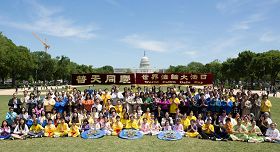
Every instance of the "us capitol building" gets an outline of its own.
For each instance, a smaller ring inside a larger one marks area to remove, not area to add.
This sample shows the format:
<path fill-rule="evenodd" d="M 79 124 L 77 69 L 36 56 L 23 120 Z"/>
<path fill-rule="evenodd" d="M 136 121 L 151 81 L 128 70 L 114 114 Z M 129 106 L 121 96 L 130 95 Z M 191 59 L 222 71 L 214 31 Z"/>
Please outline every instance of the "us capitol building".
<path fill-rule="evenodd" d="M 165 69 L 161 69 L 151 68 L 149 58 L 147 57 L 145 52 L 144 51 L 144 56 L 142 57 L 140 61 L 140 65 L 139 68 L 131 68 L 133 69 L 127 68 L 114 68 L 114 73 L 164 73 Z"/>

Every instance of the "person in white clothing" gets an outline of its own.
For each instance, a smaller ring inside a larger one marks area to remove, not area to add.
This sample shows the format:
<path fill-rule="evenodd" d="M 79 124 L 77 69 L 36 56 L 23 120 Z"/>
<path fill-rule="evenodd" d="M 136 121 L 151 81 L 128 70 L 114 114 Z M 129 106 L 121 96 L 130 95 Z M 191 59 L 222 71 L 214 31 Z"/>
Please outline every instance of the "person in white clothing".
<path fill-rule="evenodd" d="M 14 137 L 11 139 L 15 138 L 25 140 L 27 135 L 29 131 L 28 126 L 26 124 L 24 119 L 22 117 L 20 120 L 20 123 L 18 124 L 13 132 L 14 133 L 10 136 Z"/>
<path fill-rule="evenodd" d="M 277 125 L 277 124 L 273 122 L 273 123 L 270 124 L 270 128 L 268 128 L 265 135 L 266 137 L 265 136 L 265 141 L 272 142 L 278 142 L 279 144 L 280 140 L 280 134 L 278 129 L 276 129 Z"/>
<path fill-rule="evenodd" d="M 115 92 L 114 93 L 113 91 L 111 97 L 113 106 L 115 106 L 117 102 L 117 100 L 123 99 L 124 98 L 122 93 L 120 91 L 119 93 L 119 88 L 116 88 Z"/>

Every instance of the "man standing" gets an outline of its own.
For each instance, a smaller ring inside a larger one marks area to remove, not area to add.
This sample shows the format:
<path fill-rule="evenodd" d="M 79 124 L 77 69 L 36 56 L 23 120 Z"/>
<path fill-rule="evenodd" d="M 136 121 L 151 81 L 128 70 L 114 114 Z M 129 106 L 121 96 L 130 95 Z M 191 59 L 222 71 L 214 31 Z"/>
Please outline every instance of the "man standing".
<path fill-rule="evenodd" d="M 22 103 L 20 99 L 18 99 L 16 93 L 14 93 L 13 96 L 13 98 L 9 100 L 8 105 L 8 106 L 13 107 L 14 111 L 18 114 L 21 112 L 21 107 Z"/>

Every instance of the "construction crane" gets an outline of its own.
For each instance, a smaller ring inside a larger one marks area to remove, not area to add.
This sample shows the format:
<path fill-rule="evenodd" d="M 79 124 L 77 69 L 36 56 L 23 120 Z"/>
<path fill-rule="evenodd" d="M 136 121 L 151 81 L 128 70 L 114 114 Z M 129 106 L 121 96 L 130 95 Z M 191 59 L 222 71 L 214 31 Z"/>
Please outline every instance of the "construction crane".
<path fill-rule="evenodd" d="M 32 31 L 33 36 L 40 41 L 43 45 L 45 49 L 45 52 L 47 52 L 47 51 L 50 47 L 51 46 L 47 44 L 47 40 L 45 38 L 45 42 L 41 40 L 37 34 L 33 32 Z"/>

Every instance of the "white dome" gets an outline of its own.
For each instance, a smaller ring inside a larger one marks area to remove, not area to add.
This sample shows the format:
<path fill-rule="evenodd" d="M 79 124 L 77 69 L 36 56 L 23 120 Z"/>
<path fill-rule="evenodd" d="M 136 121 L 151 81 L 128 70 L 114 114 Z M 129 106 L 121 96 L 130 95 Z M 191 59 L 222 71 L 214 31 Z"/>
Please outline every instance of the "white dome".
<path fill-rule="evenodd" d="M 140 68 L 149 68 L 150 66 L 149 58 L 145 56 L 141 58 L 140 64 Z"/>

